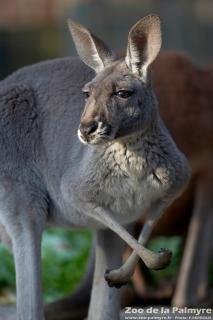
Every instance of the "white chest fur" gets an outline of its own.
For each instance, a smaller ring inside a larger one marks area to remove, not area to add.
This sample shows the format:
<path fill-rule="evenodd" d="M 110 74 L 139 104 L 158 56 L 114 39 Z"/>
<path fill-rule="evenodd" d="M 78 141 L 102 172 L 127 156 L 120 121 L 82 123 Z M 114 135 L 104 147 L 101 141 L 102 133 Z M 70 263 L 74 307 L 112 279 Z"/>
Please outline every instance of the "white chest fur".
<path fill-rule="evenodd" d="M 168 148 L 160 149 L 160 143 L 153 143 L 149 139 L 149 143 L 145 143 L 144 139 L 138 140 L 128 148 L 120 143 L 113 143 L 105 148 L 95 148 L 91 146 L 87 149 L 86 154 L 78 164 L 75 169 L 65 173 L 62 182 L 61 189 L 64 201 L 64 205 L 67 218 L 79 226 L 88 226 L 97 227 L 95 222 L 90 223 L 90 219 L 86 213 L 86 204 L 90 203 L 110 210 L 118 222 L 122 224 L 128 223 L 136 220 L 142 215 L 144 211 L 149 209 L 152 204 L 164 197 L 171 185 L 173 165 L 168 156 Z M 85 210 L 81 208 L 85 204 Z"/>
<path fill-rule="evenodd" d="M 95 201 L 100 205 L 111 210 L 119 223 L 128 223 L 135 220 L 156 200 L 160 198 L 164 190 L 156 176 L 156 163 L 148 163 L 147 160 L 142 151 L 131 151 L 118 143 L 114 144 L 107 149 L 101 157 L 101 162 L 97 161 L 95 170 L 96 174 L 96 182 L 93 186 L 93 193 L 95 190 Z"/>

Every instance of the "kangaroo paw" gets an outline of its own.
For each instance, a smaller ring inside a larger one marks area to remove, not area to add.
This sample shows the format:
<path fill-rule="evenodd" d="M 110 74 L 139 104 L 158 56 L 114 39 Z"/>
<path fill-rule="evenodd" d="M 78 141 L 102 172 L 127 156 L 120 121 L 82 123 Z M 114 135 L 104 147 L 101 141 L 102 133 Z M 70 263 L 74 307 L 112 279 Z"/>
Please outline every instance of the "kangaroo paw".
<path fill-rule="evenodd" d="M 105 279 L 110 287 L 114 287 L 119 288 L 123 286 L 124 285 L 126 285 L 131 278 L 132 276 L 132 274 L 128 274 L 128 275 L 123 272 L 122 267 L 120 269 L 110 270 L 106 270 L 105 275 Z"/>
<path fill-rule="evenodd" d="M 134 272 L 135 264 L 136 263 L 131 263 L 129 264 L 125 264 L 118 269 L 112 270 L 106 270 L 105 275 L 105 279 L 110 287 L 114 287 L 119 288 L 123 285 L 127 284 L 128 282 L 131 278 Z M 158 253 L 154 253 L 154 251 L 151 255 L 149 254 L 146 258 L 145 260 L 143 256 L 143 260 L 146 266 L 151 269 L 156 270 L 160 270 L 165 268 L 169 265 L 171 261 L 172 253 L 170 250 L 162 248 Z"/>
<path fill-rule="evenodd" d="M 170 250 L 164 248 L 160 248 L 162 249 L 157 253 L 153 253 L 153 254 L 142 259 L 145 264 L 149 269 L 156 270 L 160 270 L 165 268 L 169 265 L 171 261 L 172 253 Z"/>

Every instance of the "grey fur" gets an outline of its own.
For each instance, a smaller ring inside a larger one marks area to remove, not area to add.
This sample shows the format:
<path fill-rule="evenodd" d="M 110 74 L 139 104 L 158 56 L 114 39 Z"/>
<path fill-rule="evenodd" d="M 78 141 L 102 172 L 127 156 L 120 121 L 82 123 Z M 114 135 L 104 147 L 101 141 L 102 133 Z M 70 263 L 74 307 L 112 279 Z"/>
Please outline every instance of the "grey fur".
<path fill-rule="evenodd" d="M 173 141 L 158 114 L 157 103 L 148 74 L 145 78 L 121 60 L 105 64 L 100 61 L 97 75 L 77 58 L 65 58 L 44 62 L 21 69 L 10 76 L 0 83 L 0 222 L 12 240 L 12 245 L 15 257 L 17 289 L 17 320 L 43 320 L 40 273 L 40 247 L 41 235 L 44 228 L 51 225 L 89 228 L 97 230 L 107 227 L 114 231 L 131 246 L 147 265 L 155 268 L 165 266 L 170 258 L 164 253 L 156 254 L 146 249 L 128 234 L 122 226 L 139 218 L 145 210 L 150 210 L 151 216 L 146 227 L 146 242 L 154 224 L 164 208 L 180 194 L 189 179 L 188 163 Z M 103 54 L 95 56 L 95 66 L 98 60 L 109 56 L 107 47 L 95 39 L 88 30 L 83 37 L 74 37 L 77 48 L 81 47 L 79 53 L 83 55 L 83 60 L 91 64 L 94 57 L 90 47 L 87 53 L 88 42 Z M 94 283 L 89 320 L 111 319 L 112 314 L 118 319 L 118 309 L 100 313 L 95 319 L 93 315 L 96 309 L 97 283 Z M 111 285 L 127 280 L 138 258 L 134 253 L 134 260 L 124 273 L 117 271 L 106 276 Z M 146 21 L 150 21 L 151 33 L 156 20 L 159 29 L 159 20 L 154 15 L 145 20 L 147 32 L 140 34 L 142 38 L 146 37 L 147 46 L 152 48 L 151 55 L 156 56 L 159 50 L 158 46 L 151 46 L 153 37 L 149 37 L 149 28 Z M 134 92 L 129 99 L 123 99 L 114 94 L 124 88 Z M 145 44 L 146 55 L 142 54 L 141 68 L 152 62 Z M 84 137 L 85 129 L 95 122 L 99 124 L 97 129 Z M 111 293 L 111 289 L 105 290 L 106 294 L 106 301 L 111 301 L 111 295 L 118 300 L 118 296 Z M 83 89 L 91 92 L 85 106 Z M 70 26 L 74 29 L 75 34 L 79 32 L 79 26 L 74 23 Z M 99 311 L 107 307 L 104 303 L 99 305 Z M 138 242 L 145 242 L 142 236 Z M 77 138 L 77 131 L 80 138 L 84 144 Z M 100 273 L 97 269 L 95 278 Z M 143 31 L 143 23 L 139 23 Z M 107 260 L 110 252 L 106 252 Z M 114 306 L 119 304 L 114 300 Z"/>

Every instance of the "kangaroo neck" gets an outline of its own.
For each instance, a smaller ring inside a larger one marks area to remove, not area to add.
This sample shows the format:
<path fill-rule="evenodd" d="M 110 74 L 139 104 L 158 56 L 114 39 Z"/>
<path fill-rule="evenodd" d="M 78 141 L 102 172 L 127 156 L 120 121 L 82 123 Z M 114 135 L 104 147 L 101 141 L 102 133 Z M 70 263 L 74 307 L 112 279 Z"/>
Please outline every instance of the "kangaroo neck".
<path fill-rule="evenodd" d="M 154 145 L 158 145 L 159 141 L 159 139 L 162 135 L 163 131 L 163 129 L 158 119 L 154 119 L 145 129 L 137 132 L 112 143 L 112 145 L 117 143 L 120 144 L 121 148 L 125 149 L 128 152 L 135 154 L 136 156 L 140 154 L 145 152 L 145 153 Z"/>
<path fill-rule="evenodd" d="M 160 154 L 162 151 L 160 145 L 163 143 L 158 140 L 162 136 L 163 130 L 157 120 L 156 123 L 152 123 L 152 126 L 148 128 L 142 132 L 138 132 L 124 139 L 117 140 L 110 143 L 102 149 L 101 155 L 102 163 L 104 162 L 107 167 L 112 169 L 121 174 L 134 175 L 138 177 L 142 176 L 147 171 L 147 167 L 154 167 L 155 158 L 154 160 L 156 154 Z"/>

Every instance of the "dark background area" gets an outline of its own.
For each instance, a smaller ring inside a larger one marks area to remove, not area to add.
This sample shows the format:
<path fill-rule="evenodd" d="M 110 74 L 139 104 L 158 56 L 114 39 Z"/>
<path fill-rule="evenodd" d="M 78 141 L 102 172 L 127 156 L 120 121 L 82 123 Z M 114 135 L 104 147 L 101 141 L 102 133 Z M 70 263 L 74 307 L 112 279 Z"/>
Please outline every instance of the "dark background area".
<path fill-rule="evenodd" d="M 151 0 L 92 0 L 84 1 L 60 0 L 0 0 L 0 77 L 1 79 L 14 70 L 24 65 L 30 64 L 40 60 L 75 54 L 72 41 L 70 37 L 66 23 L 66 19 L 70 17 L 84 24 L 88 27 L 96 34 L 104 39 L 112 48 L 117 49 L 125 48 L 126 44 L 127 33 L 130 27 L 140 18 L 149 13 L 155 13 L 159 14 L 162 20 L 163 40 L 163 48 L 179 50 L 186 52 L 200 65 L 211 63 L 212 59 L 213 45 L 212 39 L 213 29 L 213 2 L 210 0 Z"/>

